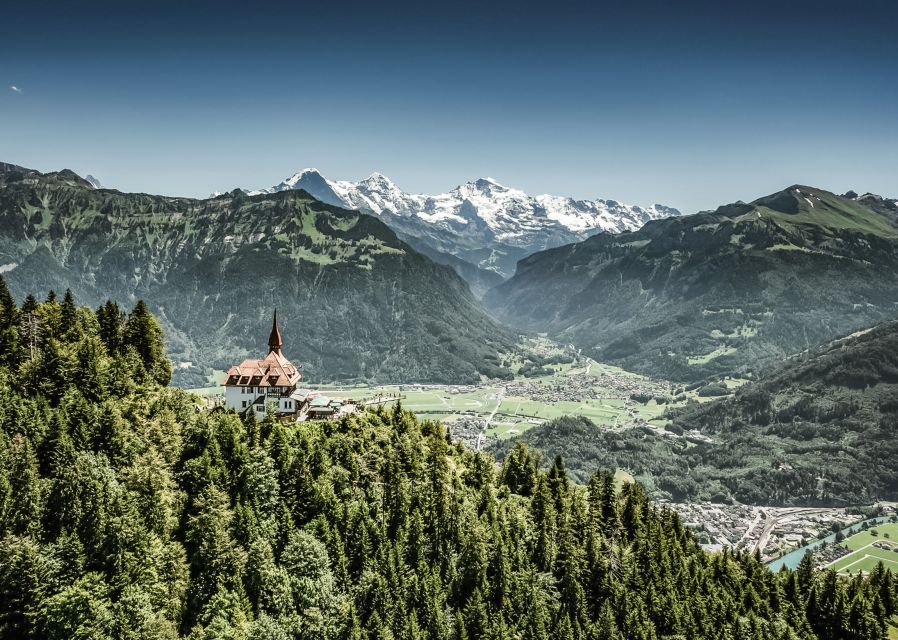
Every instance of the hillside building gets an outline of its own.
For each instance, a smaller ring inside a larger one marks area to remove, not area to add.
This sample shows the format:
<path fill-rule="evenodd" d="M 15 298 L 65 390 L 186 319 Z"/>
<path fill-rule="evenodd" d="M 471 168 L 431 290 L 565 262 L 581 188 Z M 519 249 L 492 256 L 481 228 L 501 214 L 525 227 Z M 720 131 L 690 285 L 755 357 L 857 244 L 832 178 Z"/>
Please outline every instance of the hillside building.
<path fill-rule="evenodd" d="M 269 352 L 263 359 L 248 359 L 228 370 L 225 382 L 225 406 L 241 413 L 253 412 L 257 419 L 261 420 L 271 413 L 280 418 L 296 418 L 309 400 L 310 391 L 297 388 L 302 378 L 299 368 L 288 360 L 282 353 L 283 342 L 280 331 L 276 312 L 275 310 L 269 341 Z"/>

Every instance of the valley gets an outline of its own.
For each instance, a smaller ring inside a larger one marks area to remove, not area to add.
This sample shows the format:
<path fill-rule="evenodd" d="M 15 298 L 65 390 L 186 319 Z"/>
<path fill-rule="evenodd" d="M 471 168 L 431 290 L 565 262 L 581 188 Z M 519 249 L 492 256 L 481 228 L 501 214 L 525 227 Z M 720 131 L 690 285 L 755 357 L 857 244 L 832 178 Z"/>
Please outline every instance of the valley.
<path fill-rule="evenodd" d="M 507 353 L 509 370 L 517 372 L 511 380 L 484 379 L 477 384 L 455 385 L 417 383 L 376 385 L 307 384 L 308 388 L 326 395 L 354 400 L 365 406 L 389 405 L 397 402 L 423 419 L 441 421 L 447 425 L 453 438 L 477 449 L 485 449 L 495 442 L 517 436 L 533 427 L 566 415 L 581 415 L 593 420 L 601 429 L 624 430 L 641 424 L 662 430 L 665 421 L 662 416 L 668 406 L 683 406 L 688 398 L 699 399 L 692 391 L 673 402 L 671 385 L 578 355 L 541 337 L 519 343 L 517 352 L 530 355 L 514 357 Z M 212 375 L 211 384 L 189 390 L 208 398 L 214 398 L 222 393 L 223 371 Z M 542 362 L 534 376 L 530 356 Z M 521 375 L 522 368 L 530 373 Z"/>
<path fill-rule="evenodd" d="M 716 380 L 728 375 L 749 378 L 764 374 L 787 356 L 898 316 L 898 223 L 888 209 L 876 203 L 892 201 L 848 194 L 841 196 L 813 187 L 795 185 L 750 203 L 738 202 L 694 215 L 649 221 L 637 231 L 596 235 L 580 242 L 536 253 L 520 261 L 513 277 L 488 291 L 483 301 L 499 319 L 521 330 L 543 332 L 562 342 L 574 344 L 593 358 L 648 375 L 688 383 Z M 544 304 L 546 292 L 551 292 L 552 304 Z"/>
<path fill-rule="evenodd" d="M 5 3 L 0 19 L 4 74 L 0 95 L 0 556 L 0 640 L 898 640 L 898 37 L 898 2 L 451 2 L 46 2 Z"/>

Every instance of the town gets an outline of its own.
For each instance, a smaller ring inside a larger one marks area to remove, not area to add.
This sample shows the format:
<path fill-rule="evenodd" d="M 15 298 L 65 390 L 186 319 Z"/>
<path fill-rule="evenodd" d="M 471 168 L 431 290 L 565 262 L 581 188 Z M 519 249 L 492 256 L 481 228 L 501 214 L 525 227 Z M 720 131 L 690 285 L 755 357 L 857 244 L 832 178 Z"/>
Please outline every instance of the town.
<path fill-rule="evenodd" d="M 718 551 L 725 547 L 759 553 L 765 562 L 772 562 L 791 551 L 805 547 L 814 542 L 836 534 L 871 518 L 895 513 L 895 503 L 880 503 L 864 507 L 832 508 L 802 507 L 775 507 L 705 503 L 680 503 L 666 502 L 665 505 L 678 513 L 686 526 L 694 532 L 705 550 Z"/>

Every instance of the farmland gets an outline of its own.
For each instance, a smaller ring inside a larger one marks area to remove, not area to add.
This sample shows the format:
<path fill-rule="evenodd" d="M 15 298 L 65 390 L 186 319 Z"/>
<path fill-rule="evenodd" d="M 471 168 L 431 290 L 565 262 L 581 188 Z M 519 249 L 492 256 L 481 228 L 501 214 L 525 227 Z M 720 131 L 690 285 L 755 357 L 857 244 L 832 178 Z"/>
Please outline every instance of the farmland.
<path fill-rule="evenodd" d="M 880 561 L 888 568 L 894 571 L 898 570 L 898 523 L 883 523 L 854 534 L 844 540 L 841 544 L 851 552 L 830 564 L 827 567 L 844 574 L 870 573 Z"/>
<path fill-rule="evenodd" d="M 404 407 L 423 418 L 445 422 L 456 438 L 475 446 L 483 445 L 483 439 L 503 439 L 517 435 L 534 426 L 564 415 L 579 415 L 587 417 L 603 428 L 622 429 L 638 424 L 647 424 L 661 430 L 666 422 L 661 416 L 667 408 L 684 402 L 686 397 L 696 398 L 694 391 L 681 395 L 678 402 L 673 401 L 673 390 L 668 383 L 652 379 L 582 357 L 573 357 L 571 362 L 555 362 L 540 369 L 543 375 L 527 376 L 519 373 L 511 380 L 485 380 L 476 385 L 397 384 L 393 385 L 308 385 L 315 391 L 336 397 L 355 400 L 367 406 L 390 405 L 399 399 Z M 220 395 L 223 373 L 217 372 L 210 377 L 208 385 L 191 391 L 209 397 Z M 520 365 L 513 363 L 513 369 L 520 370 Z"/>

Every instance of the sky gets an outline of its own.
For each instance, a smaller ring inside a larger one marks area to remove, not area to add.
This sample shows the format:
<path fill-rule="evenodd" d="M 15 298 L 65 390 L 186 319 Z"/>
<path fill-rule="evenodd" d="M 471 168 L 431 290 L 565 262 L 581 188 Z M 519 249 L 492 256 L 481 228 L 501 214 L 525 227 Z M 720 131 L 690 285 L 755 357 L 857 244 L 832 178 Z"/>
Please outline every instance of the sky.
<path fill-rule="evenodd" d="M 32 0 L 3 8 L 0 25 L 0 160 L 47 171 L 69 168 L 119 190 L 204 197 L 214 191 L 272 186 L 304 167 L 316 167 L 330 178 L 358 180 L 377 170 L 411 193 L 441 193 L 465 181 L 487 176 L 527 192 L 675 206 L 688 213 L 741 199 L 750 200 L 799 182 L 843 193 L 847 189 L 898 196 L 898 2 L 854 2 L 579 2 L 324 2 L 47 2 Z"/>

